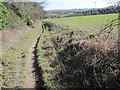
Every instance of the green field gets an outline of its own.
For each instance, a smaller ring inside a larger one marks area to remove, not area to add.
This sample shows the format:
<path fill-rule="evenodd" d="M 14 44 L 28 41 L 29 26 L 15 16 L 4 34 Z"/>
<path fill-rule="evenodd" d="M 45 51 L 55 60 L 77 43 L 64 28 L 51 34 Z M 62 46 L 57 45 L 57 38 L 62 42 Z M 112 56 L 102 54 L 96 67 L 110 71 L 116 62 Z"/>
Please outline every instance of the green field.
<path fill-rule="evenodd" d="M 62 18 L 52 19 L 46 20 L 53 23 L 59 24 L 63 26 L 66 25 L 64 26 L 69 26 L 71 28 L 77 30 L 81 30 L 79 29 L 84 30 L 91 30 L 96 31 L 97 29 L 97 31 L 101 29 L 101 27 L 104 27 L 107 23 L 116 18 L 118 18 L 118 14 L 107 14 L 103 15 L 99 15 L 85 16 L 71 17 Z M 116 30 L 115 31 L 116 33 Z"/>

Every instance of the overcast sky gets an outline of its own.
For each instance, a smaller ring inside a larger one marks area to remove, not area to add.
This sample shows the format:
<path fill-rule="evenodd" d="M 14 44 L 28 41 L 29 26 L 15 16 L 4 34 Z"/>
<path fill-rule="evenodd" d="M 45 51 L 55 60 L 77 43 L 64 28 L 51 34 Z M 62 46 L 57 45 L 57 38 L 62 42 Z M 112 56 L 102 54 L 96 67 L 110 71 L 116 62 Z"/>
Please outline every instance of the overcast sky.
<path fill-rule="evenodd" d="M 101 8 L 106 7 L 111 5 L 109 3 L 108 5 L 108 0 L 45 0 L 47 3 L 47 5 L 45 5 L 45 10 L 60 9 L 67 9 L 82 8 Z M 35 0 L 38 1 L 42 1 L 40 0 Z M 116 1 L 118 0 L 114 0 L 112 1 Z"/>

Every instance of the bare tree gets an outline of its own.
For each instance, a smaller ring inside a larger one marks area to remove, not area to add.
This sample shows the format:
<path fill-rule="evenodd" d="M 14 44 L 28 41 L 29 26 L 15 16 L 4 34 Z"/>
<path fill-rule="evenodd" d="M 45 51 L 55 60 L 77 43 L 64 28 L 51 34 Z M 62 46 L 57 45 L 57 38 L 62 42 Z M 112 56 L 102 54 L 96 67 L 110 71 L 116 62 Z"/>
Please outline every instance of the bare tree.
<path fill-rule="evenodd" d="M 112 3 L 116 8 L 116 10 L 118 14 L 118 18 L 112 20 L 105 25 L 100 31 L 97 35 L 99 36 L 103 33 L 107 32 L 107 35 L 105 35 L 105 39 L 107 39 L 112 31 L 113 31 L 115 27 L 119 27 L 117 28 L 120 29 L 120 1 L 118 0 L 107 0 L 109 5 L 109 3 Z M 118 31 L 119 31 L 119 30 L 118 29 Z"/>

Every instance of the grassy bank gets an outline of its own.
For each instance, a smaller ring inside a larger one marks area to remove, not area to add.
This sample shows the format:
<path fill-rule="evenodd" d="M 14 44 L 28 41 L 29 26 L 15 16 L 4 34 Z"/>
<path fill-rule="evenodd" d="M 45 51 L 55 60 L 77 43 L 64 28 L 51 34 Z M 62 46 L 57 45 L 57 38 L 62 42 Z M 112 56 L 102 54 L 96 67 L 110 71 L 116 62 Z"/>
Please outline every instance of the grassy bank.
<path fill-rule="evenodd" d="M 38 53 L 38 61 L 39 65 L 42 69 L 43 73 L 43 79 L 45 83 L 45 85 L 47 88 L 52 90 L 52 89 L 56 88 L 61 89 L 59 88 L 63 88 L 60 84 L 60 83 L 57 77 L 56 78 L 56 74 L 59 72 L 57 71 L 61 66 L 62 65 L 58 64 L 57 58 L 58 54 L 66 48 L 66 45 L 69 45 L 71 40 L 76 39 L 74 40 L 79 40 L 87 35 L 86 34 L 84 31 L 74 31 L 69 28 L 65 26 L 63 26 L 57 25 L 49 22 L 45 22 L 42 24 L 49 24 L 49 28 L 48 26 L 44 31 L 44 32 L 41 37 L 40 41 L 37 48 L 38 50 L 37 55 Z M 74 33 L 74 35 L 71 34 Z"/>
<path fill-rule="evenodd" d="M 59 35 L 57 34 L 64 30 L 65 33 L 68 29 L 65 28 L 67 27 L 62 27 L 58 26 L 58 27 L 55 25 L 51 23 L 49 24 L 51 24 L 51 28 L 48 27 L 48 28 L 44 30 L 44 32 L 41 37 L 40 41 L 37 48 L 38 50 L 37 55 L 38 53 L 38 61 L 39 65 L 42 69 L 43 73 L 43 79 L 45 83 L 45 86 L 49 89 L 58 88 L 60 87 L 58 83 L 55 81 L 57 81 L 55 77 L 56 72 L 55 71 L 58 66 L 59 68 L 59 65 L 55 67 L 51 66 L 53 64 L 51 64 L 54 60 L 55 59 L 58 52 L 62 50 L 62 46 L 61 48 L 57 48 L 57 46 L 55 49 L 55 41 L 57 44 L 57 40 L 53 40 L 54 37 L 56 37 L 56 35 Z M 70 37 L 68 37 L 64 40 L 70 39 Z"/>

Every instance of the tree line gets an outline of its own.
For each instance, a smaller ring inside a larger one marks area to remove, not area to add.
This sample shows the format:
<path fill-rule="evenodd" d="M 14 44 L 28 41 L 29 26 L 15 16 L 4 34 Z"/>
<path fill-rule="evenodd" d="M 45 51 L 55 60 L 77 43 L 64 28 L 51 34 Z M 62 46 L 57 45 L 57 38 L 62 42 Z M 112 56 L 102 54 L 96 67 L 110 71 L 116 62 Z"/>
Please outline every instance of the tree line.
<path fill-rule="evenodd" d="M 78 16 L 83 16 L 92 15 L 96 15 L 107 14 L 118 13 L 118 7 L 111 6 L 111 7 L 99 9 L 95 10 L 91 10 L 85 11 L 75 12 L 72 14 L 66 15 L 65 17 Z"/>

